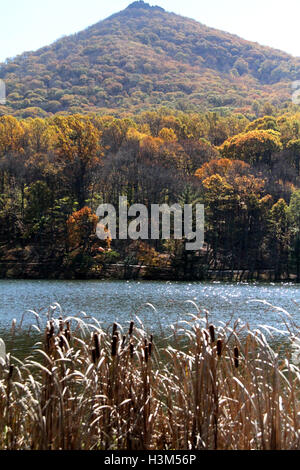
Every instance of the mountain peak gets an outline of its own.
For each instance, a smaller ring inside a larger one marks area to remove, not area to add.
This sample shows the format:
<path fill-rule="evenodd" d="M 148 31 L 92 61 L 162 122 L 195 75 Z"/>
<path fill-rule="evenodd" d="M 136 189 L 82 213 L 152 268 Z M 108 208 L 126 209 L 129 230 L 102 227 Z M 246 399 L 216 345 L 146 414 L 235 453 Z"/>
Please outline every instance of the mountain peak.
<path fill-rule="evenodd" d="M 76 34 L 59 40 L 54 43 L 35 52 L 25 53 L 0 65 L 0 78 L 6 82 L 7 96 L 6 110 L 12 114 L 22 117 L 64 113 L 133 113 L 162 107 L 193 111 L 208 109 L 220 109 L 225 112 L 235 109 L 247 109 L 252 114 L 252 103 L 266 101 L 276 105 L 291 101 L 290 82 L 300 80 L 300 58 L 296 59 L 285 53 L 253 43 L 227 33 L 203 25 L 197 21 L 166 12 L 161 8 L 153 5 L 155 0 L 146 0 L 152 4 L 141 1 L 134 1 L 128 7 Z"/>
<path fill-rule="evenodd" d="M 127 11 L 129 9 L 139 9 L 150 10 L 154 10 L 165 11 L 164 9 L 158 6 L 151 6 L 150 4 L 146 3 L 142 0 L 139 0 L 134 2 L 127 7 Z"/>

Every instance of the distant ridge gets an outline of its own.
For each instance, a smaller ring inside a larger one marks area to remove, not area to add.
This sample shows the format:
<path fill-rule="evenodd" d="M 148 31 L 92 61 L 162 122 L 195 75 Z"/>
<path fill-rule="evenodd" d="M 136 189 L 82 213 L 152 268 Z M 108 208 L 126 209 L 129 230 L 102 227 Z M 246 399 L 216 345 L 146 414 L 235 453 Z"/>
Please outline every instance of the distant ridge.
<path fill-rule="evenodd" d="M 146 3 L 142 0 L 138 0 L 129 5 L 126 9 L 126 10 L 131 9 L 137 9 L 154 10 L 165 12 L 165 11 L 162 7 L 156 6 L 152 6 Z"/>
<path fill-rule="evenodd" d="M 65 37 L 35 52 L 27 52 L 7 61 L 0 66 L 0 78 L 6 81 L 7 89 L 7 106 L 0 108 L 0 112 L 13 114 L 20 117 L 43 116 L 59 113 L 135 113 L 144 110 L 166 107 L 187 111 L 200 111 L 208 109 L 235 110 L 251 113 L 256 106 L 267 101 L 277 106 L 291 101 L 291 82 L 300 78 L 300 60 L 280 51 L 241 39 L 237 36 L 210 28 L 194 20 L 167 12 L 163 8 L 150 5 L 142 1 L 135 1 L 124 10 L 76 34 Z"/>

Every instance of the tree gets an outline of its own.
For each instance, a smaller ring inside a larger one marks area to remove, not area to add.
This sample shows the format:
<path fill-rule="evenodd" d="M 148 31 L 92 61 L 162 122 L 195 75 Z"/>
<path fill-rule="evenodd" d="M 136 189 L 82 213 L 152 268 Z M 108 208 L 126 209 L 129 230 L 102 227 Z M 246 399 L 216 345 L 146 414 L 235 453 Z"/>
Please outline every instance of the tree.
<path fill-rule="evenodd" d="M 250 172 L 250 166 L 242 161 L 223 159 L 218 159 L 205 164 L 195 173 L 201 183 L 205 205 L 206 231 L 205 239 L 208 245 L 208 264 L 212 264 L 215 269 L 226 269 L 249 270 L 252 278 L 254 271 L 260 271 L 263 263 L 262 254 L 262 245 L 265 234 L 266 211 L 270 197 L 263 196 L 264 182 L 261 178 L 255 178 Z"/>
<path fill-rule="evenodd" d="M 273 261 L 273 265 L 275 272 L 275 280 L 279 281 L 283 273 L 288 273 L 288 258 L 289 254 L 291 237 L 290 228 L 290 217 L 288 207 L 284 199 L 280 199 L 276 204 L 274 204 L 270 212 L 269 242 L 270 256 Z"/>
<path fill-rule="evenodd" d="M 89 251 L 91 247 L 91 238 L 94 233 L 95 236 L 96 228 L 97 224 L 99 220 L 97 216 L 93 214 L 90 208 L 84 207 L 78 211 L 74 212 L 69 218 L 67 222 L 69 242 L 71 249 L 81 248 L 83 252 Z"/>
<path fill-rule="evenodd" d="M 292 195 L 289 208 L 291 220 L 292 228 L 292 259 L 296 266 L 297 282 L 300 283 L 300 190 L 296 190 Z"/>
<path fill-rule="evenodd" d="M 280 140 L 280 135 L 278 132 L 270 130 L 269 131 L 261 130 L 254 130 L 246 133 L 239 134 L 225 141 L 219 148 L 220 151 L 223 157 L 233 159 L 239 159 L 251 164 L 263 163 L 270 166 L 272 162 L 272 155 L 282 149 L 282 144 Z"/>
<path fill-rule="evenodd" d="M 249 124 L 246 128 L 246 132 L 249 132 L 255 130 L 272 130 L 277 132 L 281 132 L 279 126 L 275 117 L 271 116 L 264 116 L 264 117 L 256 119 L 256 120 Z"/>
<path fill-rule="evenodd" d="M 85 204 L 87 196 L 88 174 L 88 170 L 94 170 L 97 165 L 101 162 L 102 152 L 100 141 L 101 134 L 88 117 L 77 115 L 64 117 L 60 116 L 54 118 L 53 123 L 56 133 L 56 152 L 60 162 L 63 166 L 67 176 L 72 180 L 72 186 L 78 202 L 79 208 L 83 208 Z"/>
<path fill-rule="evenodd" d="M 7 115 L 0 117 L 0 158 L 8 154 L 21 153 L 23 152 L 23 146 L 24 128 L 21 122 L 11 116 Z"/>
<path fill-rule="evenodd" d="M 298 177 L 300 174 L 300 139 L 293 139 L 295 140 L 290 140 L 287 145 L 287 150 L 289 150 L 291 154 L 291 157 L 292 163 L 296 170 Z"/>

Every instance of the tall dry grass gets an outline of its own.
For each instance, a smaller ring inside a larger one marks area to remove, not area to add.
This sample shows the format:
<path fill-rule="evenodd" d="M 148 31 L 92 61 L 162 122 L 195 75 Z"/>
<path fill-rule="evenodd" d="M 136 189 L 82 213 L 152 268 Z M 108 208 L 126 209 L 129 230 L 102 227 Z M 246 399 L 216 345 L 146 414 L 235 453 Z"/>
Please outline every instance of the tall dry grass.
<path fill-rule="evenodd" d="M 49 319 L 43 340 L 26 360 L 21 361 L 8 354 L 0 365 L 0 449 L 86 449 L 110 450 L 123 449 L 135 450 L 150 449 L 160 450 L 215 449 L 233 450 L 266 449 L 300 449 L 300 369 L 292 364 L 288 354 L 282 358 L 271 347 L 262 331 L 253 331 L 237 322 L 232 328 L 228 325 L 213 326 L 205 318 L 195 317 L 173 328 L 172 341 L 159 349 L 154 338 L 147 334 L 137 319 L 124 332 L 120 325 L 114 324 L 111 331 L 105 332 L 96 320 L 90 322 L 77 318 Z"/>

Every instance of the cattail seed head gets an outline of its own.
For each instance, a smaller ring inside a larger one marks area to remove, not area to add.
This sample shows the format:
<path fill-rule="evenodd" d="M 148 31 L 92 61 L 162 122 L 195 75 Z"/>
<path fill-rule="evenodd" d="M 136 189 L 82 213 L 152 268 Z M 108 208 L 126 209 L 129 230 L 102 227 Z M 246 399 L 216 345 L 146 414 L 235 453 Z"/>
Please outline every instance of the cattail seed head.
<path fill-rule="evenodd" d="M 54 322 L 52 321 L 50 321 L 48 333 L 49 334 L 49 338 L 51 338 L 54 334 Z"/>
<path fill-rule="evenodd" d="M 206 330 L 204 330 L 203 334 L 204 332 L 204 338 L 205 336 L 206 343 L 208 343 L 209 337 L 209 336 Z"/>
<path fill-rule="evenodd" d="M 114 337 L 117 332 L 117 329 L 118 327 L 116 323 L 113 324 L 112 339 Z"/>
<path fill-rule="evenodd" d="M 96 351 L 95 348 L 92 348 L 91 352 L 92 354 L 92 361 L 95 365 L 97 361 L 96 355 Z"/>
<path fill-rule="evenodd" d="M 215 342 L 215 329 L 213 325 L 210 325 L 209 327 L 209 331 L 212 344 L 213 343 Z"/>
<path fill-rule="evenodd" d="M 94 337 L 93 338 L 95 351 L 96 359 L 99 360 L 100 356 L 100 346 L 99 337 L 97 333 L 94 333 Z"/>
<path fill-rule="evenodd" d="M 239 366 L 239 351 L 238 347 L 235 347 L 234 350 L 234 362 L 235 368 L 238 368 Z"/>
<path fill-rule="evenodd" d="M 134 323 L 135 322 L 131 321 L 129 329 L 129 336 L 132 336 L 133 333 Z"/>
<path fill-rule="evenodd" d="M 146 365 L 148 362 L 149 357 L 149 353 L 148 346 L 145 346 L 144 351 L 144 356 Z"/>
<path fill-rule="evenodd" d="M 112 357 L 115 357 L 117 355 L 117 351 L 118 337 L 117 335 L 114 335 L 112 341 L 112 347 L 111 354 L 112 352 Z"/>
<path fill-rule="evenodd" d="M 66 324 L 66 328 L 64 334 L 68 342 L 70 342 L 71 337 L 70 324 L 68 321 Z"/>
<path fill-rule="evenodd" d="M 54 325 L 53 321 L 49 321 L 51 322 L 48 322 L 46 330 L 46 346 L 48 353 L 53 345 L 54 337 Z"/>
<path fill-rule="evenodd" d="M 58 342 L 60 349 L 63 349 L 64 344 L 64 340 L 62 335 L 60 333 L 59 338 L 59 344 Z"/>
<path fill-rule="evenodd" d="M 130 344 L 130 357 L 133 358 L 134 352 L 134 346 L 131 342 Z"/>
<path fill-rule="evenodd" d="M 149 356 L 150 357 L 151 357 L 152 351 L 152 342 L 150 342 L 148 346 Z"/>
<path fill-rule="evenodd" d="M 8 378 L 11 379 L 14 371 L 14 366 L 12 365 L 10 365 L 9 370 Z"/>
<path fill-rule="evenodd" d="M 126 337 L 124 334 L 122 341 L 122 343 L 121 348 L 124 349 L 126 341 Z"/>
<path fill-rule="evenodd" d="M 222 340 L 219 339 L 217 342 L 217 353 L 220 358 L 222 354 L 222 350 L 223 346 Z"/>

